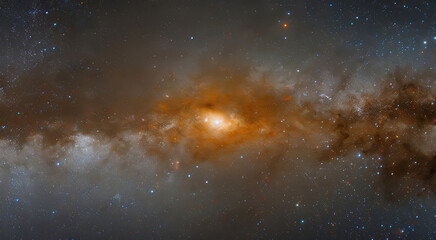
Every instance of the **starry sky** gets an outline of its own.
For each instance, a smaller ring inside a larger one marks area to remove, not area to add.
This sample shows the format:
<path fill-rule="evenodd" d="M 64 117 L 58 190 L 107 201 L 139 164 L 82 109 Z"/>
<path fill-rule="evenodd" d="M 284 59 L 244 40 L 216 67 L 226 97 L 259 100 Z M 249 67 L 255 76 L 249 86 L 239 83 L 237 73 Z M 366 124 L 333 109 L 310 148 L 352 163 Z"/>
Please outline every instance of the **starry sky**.
<path fill-rule="evenodd" d="M 436 2 L 432 0 L 409 1 L 353 0 L 153 0 L 136 1 L 83 0 L 0 0 L 0 239 L 436 239 Z"/>

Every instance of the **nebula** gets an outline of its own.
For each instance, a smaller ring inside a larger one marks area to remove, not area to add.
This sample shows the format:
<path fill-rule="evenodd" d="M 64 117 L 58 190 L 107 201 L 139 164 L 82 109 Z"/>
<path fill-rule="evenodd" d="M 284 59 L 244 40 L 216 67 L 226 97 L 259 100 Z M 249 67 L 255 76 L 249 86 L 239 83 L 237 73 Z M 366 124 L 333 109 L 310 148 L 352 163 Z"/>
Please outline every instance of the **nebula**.
<path fill-rule="evenodd" d="M 198 161 L 218 162 L 223 165 L 230 156 L 242 149 L 253 156 L 266 151 L 273 156 L 266 161 L 269 167 L 278 168 L 277 164 L 288 151 L 313 151 L 316 161 L 331 161 L 354 152 L 362 152 L 363 155 L 381 157 L 384 168 L 380 171 L 386 179 L 386 185 L 392 186 L 392 181 L 414 179 L 422 181 L 422 186 L 434 191 L 435 185 L 435 150 L 433 145 L 424 143 L 434 138 L 433 130 L 436 118 L 435 98 L 430 89 L 423 86 L 422 74 L 410 76 L 398 71 L 383 77 L 383 90 L 354 97 L 350 92 L 344 98 L 350 99 L 339 108 L 335 99 L 323 104 L 317 99 L 302 100 L 294 93 L 303 91 L 297 86 L 288 86 L 268 80 L 274 76 L 255 77 L 248 67 L 244 69 L 213 69 L 208 67 L 193 77 L 186 86 L 173 91 L 157 94 L 164 97 L 151 99 L 147 110 L 140 112 L 104 113 L 92 110 L 87 112 L 77 108 L 87 104 L 74 102 L 69 98 L 46 103 L 59 107 L 68 114 L 44 113 L 33 108 L 34 98 L 20 98 L 21 102 L 3 103 L 4 112 L 8 112 L 6 121 L 10 123 L 3 131 L 3 139 L 12 138 L 16 144 L 24 145 L 36 136 L 40 136 L 45 145 L 60 148 L 67 144 L 80 144 L 77 136 L 104 137 L 113 144 L 111 151 L 125 155 L 129 150 L 131 142 L 124 140 L 124 134 L 136 134 L 141 147 L 145 153 L 164 161 L 170 159 L 182 165 L 190 165 Z M 5 90 L 5 97 L 10 98 L 22 91 L 19 87 L 11 91 Z M 47 92 L 38 97 L 40 101 L 46 100 L 44 95 L 50 94 L 50 85 L 39 86 Z M 24 109 L 20 113 L 12 114 L 13 109 Z M 334 95 L 344 91 L 340 89 Z M 128 102 L 135 102 L 135 97 Z"/>
<path fill-rule="evenodd" d="M 10 1 L 0 2 L 0 220 L 0 239 L 390 239 L 394 238 L 433 239 L 435 235 L 436 189 L 436 37 L 434 29 L 436 6 L 434 2 L 263 1 Z"/>

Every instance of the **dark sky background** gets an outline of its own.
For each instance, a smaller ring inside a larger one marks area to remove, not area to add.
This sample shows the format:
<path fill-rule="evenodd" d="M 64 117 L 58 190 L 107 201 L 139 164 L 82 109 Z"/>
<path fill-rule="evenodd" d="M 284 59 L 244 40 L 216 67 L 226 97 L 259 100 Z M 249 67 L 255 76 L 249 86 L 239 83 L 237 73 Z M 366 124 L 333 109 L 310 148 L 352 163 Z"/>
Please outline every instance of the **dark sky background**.
<path fill-rule="evenodd" d="M 0 0 L 0 239 L 436 239 L 436 1 L 291 1 L 260 0 L 98 1 L 51 0 L 47 1 Z"/>

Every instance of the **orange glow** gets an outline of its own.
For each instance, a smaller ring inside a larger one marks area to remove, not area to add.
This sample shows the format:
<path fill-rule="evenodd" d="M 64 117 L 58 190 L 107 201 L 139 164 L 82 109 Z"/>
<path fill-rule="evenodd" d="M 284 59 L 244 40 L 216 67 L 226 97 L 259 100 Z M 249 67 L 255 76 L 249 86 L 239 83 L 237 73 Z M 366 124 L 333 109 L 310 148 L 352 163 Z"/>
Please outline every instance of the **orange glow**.
<path fill-rule="evenodd" d="M 286 28 L 287 26 L 288 28 L 288 24 L 285 23 L 283 26 Z"/>
<path fill-rule="evenodd" d="M 305 111 L 298 108 L 287 94 L 277 94 L 276 89 L 263 82 L 250 82 L 242 77 L 234 77 L 233 81 L 224 81 L 212 80 L 208 82 L 204 82 L 197 88 L 175 93 L 159 102 L 156 102 L 154 115 L 147 122 L 147 130 L 151 131 L 150 137 L 146 138 L 146 145 L 149 151 L 158 154 L 164 158 L 173 151 L 177 151 L 182 146 L 194 159 L 209 159 L 220 156 L 215 153 L 224 153 L 251 142 L 260 142 L 262 146 L 287 140 L 290 135 L 298 134 L 304 127 L 300 122 L 306 122 Z M 283 122 L 285 118 L 292 117 L 292 122 Z M 235 83 L 234 79 L 239 79 L 239 83 Z"/>
<path fill-rule="evenodd" d="M 203 120 L 204 122 L 210 130 L 220 130 L 224 131 L 235 130 L 236 127 L 237 129 L 238 123 L 239 122 L 236 118 L 228 116 L 227 116 L 223 113 L 217 112 L 219 111 L 213 111 L 209 110 L 203 112 Z"/>

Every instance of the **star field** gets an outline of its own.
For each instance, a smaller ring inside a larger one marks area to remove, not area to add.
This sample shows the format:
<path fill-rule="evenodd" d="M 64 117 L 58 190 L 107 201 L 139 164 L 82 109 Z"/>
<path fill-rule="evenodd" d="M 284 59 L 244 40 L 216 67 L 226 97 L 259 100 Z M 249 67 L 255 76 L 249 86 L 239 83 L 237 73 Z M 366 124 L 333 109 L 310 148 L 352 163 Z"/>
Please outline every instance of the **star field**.
<path fill-rule="evenodd" d="M 235 1 L 189 0 L 111 1 L 107 0 L 17 1 L 4 0 L 0 5 L 0 239 L 436 239 L 436 1 L 383 1 L 265 0 Z"/>

